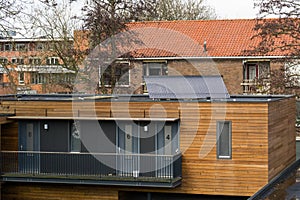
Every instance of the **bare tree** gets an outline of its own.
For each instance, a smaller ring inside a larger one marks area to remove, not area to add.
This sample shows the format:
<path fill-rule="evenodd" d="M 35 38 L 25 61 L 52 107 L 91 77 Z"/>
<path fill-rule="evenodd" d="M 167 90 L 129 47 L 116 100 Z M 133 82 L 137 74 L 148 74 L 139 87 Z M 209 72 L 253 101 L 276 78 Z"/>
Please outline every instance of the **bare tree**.
<path fill-rule="evenodd" d="M 117 57 L 117 47 L 121 41 L 116 41 L 115 36 L 119 33 L 128 29 L 127 25 L 129 22 L 136 21 L 144 20 L 148 17 L 145 16 L 152 16 L 154 11 L 156 0 L 134 0 L 136 1 L 128 0 L 92 0 L 89 4 L 84 7 L 83 10 L 85 14 L 83 19 L 84 21 L 84 26 L 89 32 L 90 44 L 90 48 L 92 49 L 101 43 L 105 41 L 105 45 L 110 48 L 107 52 L 106 58 L 101 59 L 101 63 L 97 63 L 96 65 L 105 66 L 105 61 L 111 62 L 109 67 L 108 65 L 107 71 L 109 71 L 110 77 L 109 84 L 111 88 L 111 92 L 115 87 L 117 81 L 115 74 L 116 70 L 116 66 L 115 61 Z M 105 82 L 103 75 L 101 78 L 99 76 L 100 81 L 99 86 L 101 85 L 102 93 L 106 93 Z M 122 41 L 123 43 L 126 39 Z"/>
<path fill-rule="evenodd" d="M 74 77 L 76 76 L 79 70 L 79 66 L 82 62 L 85 56 L 85 52 L 81 52 L 79 47 L 80 45 L 74 36 L 74 30 L 80 29 L 80 19 L 76 18 L 75 13 L 73 10 L 72 4 L 65 0 L 57 2 L 55 0 L 51 1 L 42 1 L 40 5 L 35 5 L 27 16 L 27 24 L 25 24 L 25 29 L 30 31 L 25 33 L 32 38 L 37 38 L 46 39 L 50 48 L 41 56 L 45 58 L 51 56 L 59 57 L 59 66 L 63 68 L 58 68 L 56 76 L 49 74 L 46 84 L 50 88 L 54 85 L 59 85 L 71 89 L 73 88 L 73 82 L 68 76 L 72 72 Z"/>
<path fill-rule="evenodd" d="M 280 53 L 284 58 L 276 60 L 282 65 L 279 69 L 272 69 L 269 76 L 270 82 L 269 93 L 294 93 L 299 86 L 300 72 L 300 18 L 300 4 L 299 0 L 255 0 L 255 4 L 259 9 L 258 20 L 254 29 L 258 32 L 254 37 L 255 39 L 259 38 L 260 40 L 259 44 L 252 50 L 250 52 L 257 55 L 271 55 Z"/>
<path fill-rule="evenodd" d="M 196 20 L 217 19 L 216 14 L 214 9 L 208 5 L 205 5 L 205 1 L 203 0 L 159 0 L 158 2 L 157 0 L 156 10 L 156 14 L 157 15 L 153 16 L 152 20 Z"/>
<path fill-rule="evenodd" d="M 8 36 L 10 31 L 14 31 L 14 30 L 16 27 L 14 21 L 17 18 L 24 8 L 25 2 L 22 0 L 17 1 L 17 0 L 8 1 L 6 0 L 0 0 L 0 27 L 1 35 L 2 37 L 6 37 Z"/>

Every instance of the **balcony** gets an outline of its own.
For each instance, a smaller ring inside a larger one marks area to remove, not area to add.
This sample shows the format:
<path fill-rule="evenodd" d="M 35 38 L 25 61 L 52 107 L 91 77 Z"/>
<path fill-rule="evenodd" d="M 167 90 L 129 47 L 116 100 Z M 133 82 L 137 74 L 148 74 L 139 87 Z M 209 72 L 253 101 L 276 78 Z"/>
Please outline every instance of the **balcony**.
<path fill-rule="evenodd" d="M 257 79 L 244 79 L 241 85 L 243 88 L 243 93 L 246 94 L 262 94 L 267 93 L 270 87 L 269 79 L 263 79 L 258 81 Z"/>
<path fill-rule="evenodd" d="M 87 184 L 106 185 L 131 186 L 158 187 L 173 188 L 181 184 L 181 154 L 173 155 L 138 154 L 93 153 L 74 153 L 56 152 L 2 151 L 1 156 L 2 167 L 1 171 L 2 181 L 30 182 L 59 183 Z"/>

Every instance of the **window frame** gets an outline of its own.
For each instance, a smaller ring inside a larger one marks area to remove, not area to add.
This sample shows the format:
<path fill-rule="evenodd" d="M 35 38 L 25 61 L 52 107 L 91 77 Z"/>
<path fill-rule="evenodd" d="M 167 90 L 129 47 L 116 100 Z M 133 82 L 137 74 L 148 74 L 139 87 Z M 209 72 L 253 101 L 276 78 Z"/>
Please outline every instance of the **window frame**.
<path fill-rule="evenodd" d="M 13 51 L 13 45 L 10 43 L 5 43 L 4 46 L 3 50 L 4 48 L 4 51 Z"/>
<path fill-rule="evenodd" d="M 226 121 L 217 121 L 216 134 L 217 153 L 217 159 L 223 160 L 226 159 L 232 159 L 232 121 L 224 120 Z M 224 154 L 220 152 L 221 141 L 220 140 L 221 133 L 220 130 L 220 126 L 225 126 L 223 125 L 228 124 L 228 140 L 229 138 L 228 145 L 228 155 L 221 155 Z"/>
<path fill-rule="evenodd" d="M 128 61 L 124 62 L 116 62 L 116 70 L 115 74 L 116 82 L 115 87 L 129 87 L 130 85 L 131 80 L 130 79 L 130 71 L 131 73 L 130 66 L 130 62 L 126 62 Z M 102 77 L 104 80 L 104 86 L 107 87 L 111 87 L 111 85 L 110 83 L 109 85 L 107 80 L 111 81 L 111 77 L 104 75 L 107 74 L 109 72 L 110 65 L 105 68 L 105 69 L 102 67 L 99 68 L 99 85 L 101 88 Z M 125 74 L 128 73 L 128 83 L 122 84 L 119 83 L 119 80 L 121 80 L 117 78 L 123 78 L 122 71 L 123 70 L 117 70 L 118 65 L 127 65 L 128 69 L 128 72 L 125 72 Z M 120 72 L 118 75 L 117 72 L 120 71 Z M 104 70 L 104 72 L 102 71 Z M 106 71 L 107 69 L 108 71 Z"/>
<path fill-rule="evenodd" d="M 30 73 L 31 79 L 31 84 L 46 84 L 47 82 L 47 76 L 46 76 L 47 74 L 35 72 L 31 72 L 33 73 Z"/>
<path fill-rule="evenodd" d="M 20 71 L 18 74 L 18 79 L 19 85 L 25 85 L 25 72 L 24 71 Z"/>
<path fill-rule="evenodd" d="M 8 58 L 6 57 L 0 57 L 0 65 L 4 64 L 5 65 L 9 64 L 8 63 Z"/>
<path fill-rule="evenodd" d="M 143 64 L 143 76 L 167 76 L 168 74 L 168 68 L 167 61 L 163 61 L 159 62 L 160 61 L 154 62 L 150 62 L 144 61 Z M 159 75 L 150 75 L 150 70 L 152 69 L 159 69 L 160 71 Z"/>
<path fill-rule="evenodd" d="M 28 60 L 29 65 L 41 65 L 42 63 L 42 59 L 39 57 L 30 57 Z"/>
<path fill-rule="evenodd" d="M 24 58 L 22 57 L 14 57 L 11 59 L 11 63 L 15 65 L 24 65 Z"/>
<path fill-rule="evenodd" d="M 51 56 L 53 57 L 47 57 L 46 62 L 47 65 L 59 65 L 59 57 L 55 57 Z"/>
<path fill-rule="evenodd" d="M 27 46 L 26 43 L 16 43 L 15 46 L 15 51 L 21 51 L 19 52 L 23 51 L 26 51 L 27 50 Z"/>

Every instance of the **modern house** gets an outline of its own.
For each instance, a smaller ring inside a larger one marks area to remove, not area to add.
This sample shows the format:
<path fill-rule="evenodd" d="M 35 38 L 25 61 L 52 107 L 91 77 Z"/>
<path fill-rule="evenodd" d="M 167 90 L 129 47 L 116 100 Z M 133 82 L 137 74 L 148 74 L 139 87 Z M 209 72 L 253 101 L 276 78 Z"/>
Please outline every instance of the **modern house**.
<path fill-rule="evenodd" d="M 1 116 L 1 193 L 3 199 L 156 199 L 193 199 L 206 199 L 212 196 L 216 199 L 228 198 L 233 199 L 245 199 L 252 195 L 296 160 L 294 115 L 295 101 L 294 96 L 230 96 L 220 76 L 152 77 L 145 77 L 149 95 L 131 95 L 105 96 L 83 95 L 25 95 L 1 97 L 0 112 Z M 184 85 L 190 86 L 182 88 L 173 85 Z"/>
<path fill-rule="evenodd" d="M 66 48 L 71 45 L 73 47 L 73 40 L 37 38 L 22 38 L 8 37 L 0 39 L 0 92 L 1 94 L 40 93 L 70 93 L 70 87 L 68 87 L 73 81 L 75 78 L 75 72 L 64 65 L 62 60 L 61 55 L 63 51 L 62 47 Z"/>
<path fill-rule="evenodd" d="M 107 58 L 101 63 L 97 67 L 91 74 L 97 73 L 102 74 L 102 79 L 103 87 L 110 91 L 112 79 L 117 83 L 113 93 L 121 93 L 140 94 L 145 92 L 143 76 L 214 75 L 220 75 L 222 76 L 230 94 L 246 94 L 263 93 L 268 84 L 261 85 L 256 81 L 261 78 L 267 83 L 270 70 L 279 69 L 282 64 L 277 61 L 285 56 L 284 52 L 278 51 L 266 54 L 250 54 L 246 52 L 259 44 L 259 38 L 252 38 L 257 32 L 253 29 L 257 21 L 254 19 L 238 19 L 236 20 L 172 21 L 136 22 L 128 24 L 128 30 L 116 36 L 115 40 L 118 47 L 115 53 L 117 58 L 113 62 L 108 59 L 111 50 L 108 44 L 109 40 L 102 43 L 95 49 L 89 49 L 88 40 L 84 37 L 81 43 L 83 49 L 86 48 L 92 53 L 88 57 L 89 59 Z M 114 63 L 116 73 L 113 78 L 110 76 L 111 67 L 108 63 Z M 88 32 L 77 31 L 74 36 L 79 38 Z"/>

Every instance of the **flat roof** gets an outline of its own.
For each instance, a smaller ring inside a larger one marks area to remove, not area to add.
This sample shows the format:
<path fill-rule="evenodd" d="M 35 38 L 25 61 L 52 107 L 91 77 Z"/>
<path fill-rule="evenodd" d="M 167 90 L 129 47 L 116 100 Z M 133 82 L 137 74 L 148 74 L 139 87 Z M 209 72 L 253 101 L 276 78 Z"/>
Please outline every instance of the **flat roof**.
<path fill-rule="evenodd" d="M 48 119 L 55 120 L 92 120 L 111 121 L 148 121 L 167 122 L 165 121 L 173 122 L 179 120 L 179 118 L 135 118 L 117 117 L 108 118 L 110 117 L 77 117 L 71 116 L 63 117 L 45 116 L 10 116 L 12 117 L 8 117 L 8 119 L 27 119 L 36 120 L 34 119 L 43 120 L 50 120 Z"/>
<path fill-rule="evenodd" d="M 179 102 L 177 101 L 184 102 L 251 102 L 255 103 L 276 101 L 288 98 L 294 97 L 294 95 L 232 95 L 228 98 L 210 98 L 188 99 L 158 99 L 150 98 L 149 95 L 100 95 L 78 94 L 19 94 L 15 95 L 4 95 L 0 96 L 0 100 L 5 101 L 5 100 L 10 101 L 69 101 L 73 101 L 77 102 L 79 101 L 114 102 Z"/>

